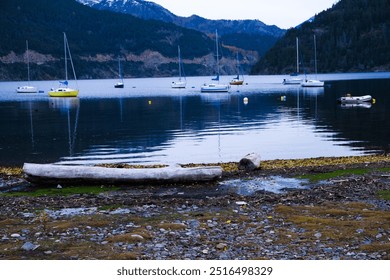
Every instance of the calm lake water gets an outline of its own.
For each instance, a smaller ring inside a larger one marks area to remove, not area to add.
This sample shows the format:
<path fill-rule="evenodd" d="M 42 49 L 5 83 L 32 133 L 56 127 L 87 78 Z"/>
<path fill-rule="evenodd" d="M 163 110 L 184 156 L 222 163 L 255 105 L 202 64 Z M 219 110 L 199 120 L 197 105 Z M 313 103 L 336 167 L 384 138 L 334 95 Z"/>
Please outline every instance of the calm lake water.
<path fill-rule="evenodd" d="M 33 94 L 16 94 L 15 89 L 24 82 L 0 82 L 0 165 L 21 165 L 25 162 L 80 164 L 113 163 L 126 163 L 139 164 L 210 163 L 238 161 L 247 154 L 254 152 L 260 154 L 263 159 L 283 159 L 334 156 L 360 155 L 377 151 L 388 147 L 390 143 L 390 73 L 371 73 L 367 74 L 336 74 L 318 75 L 319 79 L 327 80 L 324 88 L 305 89 L 298 86 L 288 86 L 280 84 L 285 76 L 245 76 L 246 85 L 239 87 L 233 86 L 230 93 L 200 93 L 200 85 L 210 81 L 209 77 L 187 77 L 187 90 L 170 89 L 171 78 L 125 79 L 125 89 L 114 89 L 115 80 L 87 80 L 77 82 L 80 89 L 79 98 L 49 98 L 46 91 L 57 86 L 57 81 L 31 82 L 45 93 Z M 335 100 L 347 93 L 358 95 L 370 94 L 376 99 L 376 103 L 366 107 L 341 107 Z M 232 77 L 224 77 L 226 83 Z M 245 97 L 249 103 L 244 104 Z"/>

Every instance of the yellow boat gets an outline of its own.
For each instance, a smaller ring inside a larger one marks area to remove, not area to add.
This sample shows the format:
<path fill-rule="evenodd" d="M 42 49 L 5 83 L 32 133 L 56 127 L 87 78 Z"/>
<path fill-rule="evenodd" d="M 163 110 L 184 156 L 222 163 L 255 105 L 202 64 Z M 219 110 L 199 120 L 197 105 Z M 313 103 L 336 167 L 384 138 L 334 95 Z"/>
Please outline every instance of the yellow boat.
<path fill-rule="evenodd" d="M 237 54 L 237 76 L 230 81 L 230 85 L 243 85 L 244 82 L 243 77 L 241 74 L 242 78 L 241 80 L 240 77 L 240 66 L 238 56 L 238 51 Z"/>
<path fill-rule="evenodd" d="M 239 79 L 237 75 L 237 77 L 233 79 L 232 80 L 230 83 L 230 85 L 243 85 L 243 83 L 244 81 Z"/>
<path fill-rule="evenodd" d="M 78 89 L 74 89 L 63 87 L 61 87 L 54 90 L 49 91 L 48 93 L 50 97 L 77 97 L 78 95 L 79 90 Z"/>
<path fill-rule="evenodd" d="M 68 88 L 68 80 L 67 61 L 68 61 L 67 57 L 67 53 L 69 53 L 69 59 L 71 63 L 72 68 L 75 81 L 77 82 L 76 76 L 72 59 L 66 34 L 64 32 L 64 41 L 65 61 L 65 77 L 66 77 L 65 81 L 60 81 L 60 86 L 56 89 L 52 89 L 48 91 L 48 95 L 51 97 L 77 97 L 80 90 L 76 89 Z"/>

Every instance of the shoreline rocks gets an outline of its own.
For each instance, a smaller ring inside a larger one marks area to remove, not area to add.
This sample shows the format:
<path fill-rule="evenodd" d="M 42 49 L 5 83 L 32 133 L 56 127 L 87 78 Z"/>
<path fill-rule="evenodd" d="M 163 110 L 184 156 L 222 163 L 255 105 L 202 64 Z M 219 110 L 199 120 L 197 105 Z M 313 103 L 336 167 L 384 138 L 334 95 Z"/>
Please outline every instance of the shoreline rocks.
<path fill-rule="evenodd" d="M 31 196 L 27 194 L 20 196 L 0 196 L 0 259 L 167 259 L 222 259 L 265 259 L 282 260 L 286 259 L 327 260 L 347 259 L 352 260 L 390 260 L 390 202 L 377 196 L 379 191 L 390 191 L 389 163 L 369 165 L 372 171 L 362 175 L 346 175 L 324 181 L 306 189 L 293 189 L 280 193 L 259 191 L 247 196 L 231 193 L 222 194 L 217 191 L 218 185 L 201 183 L 187 186 L 185 190 L 179 185 L 174 185 L 162 195 L 154 191 L 156 186 L 142 186 L 138 192 L 133 189 L 126 188 L 106 192 L 102 194 L 78 194 L 66 196 Z M 310 166 L 291 169 L 259 169 L 251 171 L 228 173 L 229 179 L 264 178 L 274 176 L 294 177 L 303 174 L 320 174 L 339 169 L 339 166 L 316 167 Z M 355 167 L 368 167 L 366 163 Z"/>

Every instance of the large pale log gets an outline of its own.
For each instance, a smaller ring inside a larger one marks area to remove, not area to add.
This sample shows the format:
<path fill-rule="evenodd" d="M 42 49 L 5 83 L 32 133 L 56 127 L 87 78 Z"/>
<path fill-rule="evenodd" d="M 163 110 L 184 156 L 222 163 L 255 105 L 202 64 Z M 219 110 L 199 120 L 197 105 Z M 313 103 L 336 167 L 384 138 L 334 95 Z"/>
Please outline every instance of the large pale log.
<path fill-rule="evenodd" d="M 255 153 L 252 153 L 245 156 L 245 157 L 241 159 L 239 163 L 238 168 L 242 170 L 251 171 L 260 168 L 261 159 L 260 155 L 259 155 Z"/>
<path fill-rule="evenodd" d="M 186 168 L 176 167 L 154 168 L 136 168 L 132 169 L 83 166 L 73 166 L 50 164 L 42 164 L 24 163 L 23 170 L 27 176 L 27 180 L 33 183 L 48 184 L 83 184 L 87 183 L 104 184 L 133 184 L 146 183 L 172 183 L 176 182 L 185 183 L 201 181 L 219 180 L 222 176 L 222 168 L 218 166 Z"/>

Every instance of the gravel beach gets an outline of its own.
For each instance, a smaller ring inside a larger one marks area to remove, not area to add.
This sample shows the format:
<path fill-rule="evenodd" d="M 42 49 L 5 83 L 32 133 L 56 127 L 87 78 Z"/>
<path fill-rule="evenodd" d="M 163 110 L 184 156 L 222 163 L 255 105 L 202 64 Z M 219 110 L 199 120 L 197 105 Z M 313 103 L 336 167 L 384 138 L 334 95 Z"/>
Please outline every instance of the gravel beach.
<path fill-rule="evenodd" d="M 161 259 L 248 260 L 260 259 L 281 260 L 303 259 L 308 260 L 390 260 L 390 158 L 385 156 L 367 156 L 368 157 L 332 158 L 262 162 L 261 168 L 253 171 L 240 171 L 235 163 L 225 164 L 223 177 L 220 181 L 187 185 L 149 185 L 105 187 L 101 186 L 89 187 L 95 191 L 82 191 L 64 194 L 71 186 L 53 186 L 49 188 L 29 187 L 29 183 L 25 181 L 20 169 L 1 168 L 0 187 L 3 191 L 0 195 L 0 259 L 74 259 L 116 259 L 157 260 Z M 279 183 L 277 178 L 305 180 L 302 188 L 287 187 L 277 192 L 259 190 L 243 195 L 234 188 L 221 188 L 232 181 L 248 185 L 248 182 L 260 182 Z M 4 191 L 17 186 L 23 187 L 18 191 Z"/>

